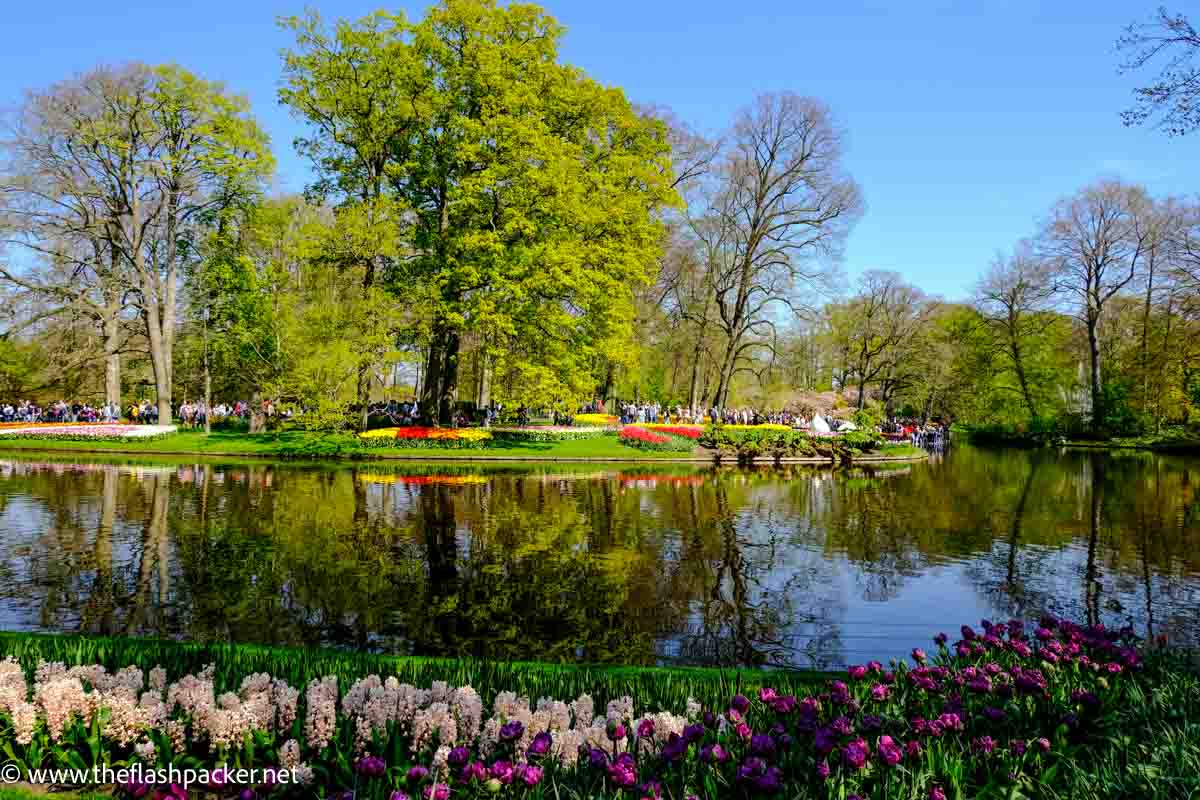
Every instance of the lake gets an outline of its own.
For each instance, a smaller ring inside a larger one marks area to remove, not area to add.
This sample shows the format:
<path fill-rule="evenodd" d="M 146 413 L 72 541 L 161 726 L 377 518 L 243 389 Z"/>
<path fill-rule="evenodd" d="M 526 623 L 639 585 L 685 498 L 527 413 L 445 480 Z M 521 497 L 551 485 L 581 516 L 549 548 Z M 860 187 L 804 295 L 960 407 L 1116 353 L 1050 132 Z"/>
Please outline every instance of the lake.
<path fill-rule="evenodd" d="M 0 629 L 137 635 L 288 645 L 326 645 L 401 653 L 558 661 L 825 667 L 906 655 L 941 629 L 953 634 L 964 623 L 1049 612 L 1197 644 L 1200 627 L 1200 459 L 1131 452 L 986 450 L 960 446 L 929 461 L 886 468 L 700 468 L 659 465 L 538 465 L 207 463 L 33 455 L 0 457 Z"/>

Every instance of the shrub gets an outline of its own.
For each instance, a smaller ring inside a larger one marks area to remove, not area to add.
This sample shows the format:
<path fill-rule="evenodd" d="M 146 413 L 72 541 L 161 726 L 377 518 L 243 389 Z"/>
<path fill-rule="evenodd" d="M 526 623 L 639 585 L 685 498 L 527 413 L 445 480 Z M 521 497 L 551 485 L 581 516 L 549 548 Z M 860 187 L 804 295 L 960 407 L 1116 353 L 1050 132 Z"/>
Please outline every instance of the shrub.
<path fill-rule="evenodd" d="M 772 459 L 820 457 L 840 461 L 849 460 L 853 455 L 876 450 L 882 444 L 883 438 L 875 432 L 858 431 L 836 436 L 811 436 L 806 432 L 779 426 L 709 426 L 699 441 L 703 446 L 717 451 L 722 457 L 731 457 L 743 462 L 766 458 Z"/>

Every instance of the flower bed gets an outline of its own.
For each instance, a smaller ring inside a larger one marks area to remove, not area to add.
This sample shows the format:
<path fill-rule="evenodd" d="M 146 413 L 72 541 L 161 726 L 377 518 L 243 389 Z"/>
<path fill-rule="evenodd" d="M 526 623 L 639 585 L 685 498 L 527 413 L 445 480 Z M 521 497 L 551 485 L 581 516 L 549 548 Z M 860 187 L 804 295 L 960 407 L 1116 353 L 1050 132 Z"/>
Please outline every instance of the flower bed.
<path fill-rule="evenodd" d="M 554 442 L 595 438 L 611 433 L 610 428 L 600 427 L 548 426 L 505 426 L 490 429 L 494 440 L 498 442 Z"/>
<path fill-rule="evenodd" d="M 215 667 L 168 682 L 166 672 L 43 663 L 30 676 L 14 661 L 0 662 L 0 748 L 20 769 L 138 763 L 212 769 L 222 764 L 287 769 L 307 785 L 234 786 L 219 780 L 208 788 L 223 796 L 328 795 L 348 789 L 368 798 L 585 797 L 593 798 L 870 797 L 904 800 L 950 797 L 1182 796 L 1200 747 L 1182 732 L 1200 710 L 1200 683 L 1159 654 L 1147 666 L 1128 635 L 1045 619 L 1029 637 L 1020 621 L 967 629 L 953 646 L 939 634 L 935 656 L 914 649 L 913 664 L 868 662 L 804 698 L 768 687 L 707 707 L 693 700 L 668 709 L 639 709 L 633 697 L 616 698 L 600 709 L 591 697 L 539 697 L 536 703 L 506 690 L 484 699 L 474 688 L 437 682 L 424 689 L 372 674 L 351 683 L 332 676 L 310 681 L 305 690 L 265 674 L 242 674 L 237 691 L 221 693 Z M 154 787 L 123 786 L 127 796 L 144 797 Z"/>
<path fill-rule="evenodd" d="M 680 452 L 690 452 L 694 447 L 695 442 L 685 437 L 674 436 L 650 430 L 641 426 L 624 426 L 619 430 L 618 439 L 621 444 L 645 450 Z"/>
<path fill-rule="evenodd" d="M 698 440 L 703 433 L 704 429 L 702 426 L 694 425 L 677 425 L 655 424 L 648 424 L 643 427 L 656 433 L 678 436 L 694 440 Z"/>
<path fill-rule="evenodd" d="M 420 448 L 445 448 L 472 449 L 486 447 L 491 443 L 492 435 L 488 430 L 479 428 L 440 428 L 420 426 L 405 426 L 372 430 L 359 434 L 360 439 L 365 446 L 372 447 Z"/>
<path fill-rule="evenodd" d="M 11 423 L 0 426 L 0 438 L 39 439 L 75 441 L 144 441 L 163 437 L 175 432 L 177 428 L 173 425 L 142 425 L 103 423 Z"/>
<path fill-rule="evenodd" d="M 573 419 L 574 426 L 585 427 L 615 427 L 618 423 L 618 417 L 606 414 L 578 414 Z"/>

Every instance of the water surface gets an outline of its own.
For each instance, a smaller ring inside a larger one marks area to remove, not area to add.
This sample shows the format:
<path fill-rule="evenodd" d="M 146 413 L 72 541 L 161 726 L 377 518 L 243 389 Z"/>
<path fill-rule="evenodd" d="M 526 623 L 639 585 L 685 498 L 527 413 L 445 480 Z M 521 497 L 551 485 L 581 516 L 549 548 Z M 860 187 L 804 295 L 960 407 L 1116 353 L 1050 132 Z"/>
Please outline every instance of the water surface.
<path fill-rule="evenodd" d="M 6 629 L 149 635 L 296 645 L 321 644 L 393 652 L 561 661 L 822 666 L 904 655 L 935 632 L 980 620 L 1048 611 L 1196 643 L 1200 629 L 1200 460 L 1150 454 L 957 449 L 934 461 L 885 469 L 764 469 L 592 466 L 334 465 L 106 460 L 50 456 L 0 457 L 0 627 Z"/>

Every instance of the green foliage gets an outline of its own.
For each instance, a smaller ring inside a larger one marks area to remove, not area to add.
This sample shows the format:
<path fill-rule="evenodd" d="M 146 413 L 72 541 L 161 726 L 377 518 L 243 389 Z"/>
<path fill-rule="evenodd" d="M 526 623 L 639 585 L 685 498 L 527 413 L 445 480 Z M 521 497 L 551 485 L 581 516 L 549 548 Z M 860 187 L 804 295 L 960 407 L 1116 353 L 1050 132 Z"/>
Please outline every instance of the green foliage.
<path fill-rule="evenodd" d="M 884 415 L 882 407 L 876 403 L 868 403 L 864 409 L 856 411 L 851 419 L 859 429 L 870 431 L 874 429 L 884 421 Z"/>
<path fill-rule="evenodd" d="M 41 361 L 41 354 L 38 349 L 7 337 L 0 337 L 0 396 L 11 402 L 15 399 L 28 397 L 34 385 Z"/>
<path fill-rule="evenodd" d="M 803 431 L 766 428 L 737 428 L 709 425 L 700 440 L 702 446 L 717 451 L 722 457 L 734 458 L 739 461 L 752 461 L 757 459 L 820 458 L 835 461 L 848 461 L 856 454 L 868 453 L 878 449 L 883 442 L 882 437 L 873 431 L 854 431 L 836 436 L 816 437 Z"/>
<path fill-rule="evenodd" d="M 451 0 L 432 7 L 422 21 L 412 23 L 401 15 L 379 13 L 327 30 L 316 15 L 283 21 L 296 37 L 295 47 L 287 53 L 280 99 L 311 127 L 299 146 L 318 168 L 320 179 L 313 189 L 361 219 L 380 215 L 394 220 L 395 252 L 367 255 L 380 236 L 361 236 L 360 259 L 376 266 L 374 277 L 410 305 L 405 337 L 432 348 L 438 368 L 427 376 L 447 394 L 456 383 L 461 338 L 477 334 L 495 370 L 494 396 L 510 404 L 568 405 L 594 390 L 593 364 L 603 353 L 616 352 L 630 339 L 633 286 L 648 282 L 660 248 L 661 226 L 653 211 L 674 202 L 668 144 L 662 124 L 637 113 L 619 90 L 602 86 L 557 59 L 562 27 L 534 5 L 500 6 L 490 0 Z"/>

